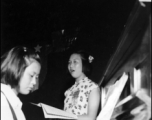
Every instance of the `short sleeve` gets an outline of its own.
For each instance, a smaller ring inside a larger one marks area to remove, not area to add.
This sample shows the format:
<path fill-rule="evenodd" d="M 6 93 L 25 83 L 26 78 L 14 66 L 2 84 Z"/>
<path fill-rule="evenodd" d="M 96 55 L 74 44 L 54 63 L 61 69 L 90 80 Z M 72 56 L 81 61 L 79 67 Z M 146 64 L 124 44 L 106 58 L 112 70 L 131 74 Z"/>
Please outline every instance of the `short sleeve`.
<path fill-rule="evenodd" d="M 90 81 L 90 83 L 88 87 L 88 89 L 89 93 L 96 88 L 99 88 L 98 84 L 94 83 L 96 82 Z"/>

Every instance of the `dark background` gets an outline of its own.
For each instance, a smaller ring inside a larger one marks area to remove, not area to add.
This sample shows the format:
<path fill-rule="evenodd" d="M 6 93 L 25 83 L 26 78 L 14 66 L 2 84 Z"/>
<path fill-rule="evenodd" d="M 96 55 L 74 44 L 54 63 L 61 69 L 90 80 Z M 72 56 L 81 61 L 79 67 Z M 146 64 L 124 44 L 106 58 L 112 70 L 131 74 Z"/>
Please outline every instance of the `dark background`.
<path fill-rule="evenodd" d="M 29 95 L 25 96 L 20 95 L 21 101 L 31 101 L 37 103 L 42 102 L 59 108 L 63 108 L 64 93 L 66 89 L 70 87 L 74 82 L 69 76 L 67 72 L 67 64 L 68 58 L 71 52 L 75 50 L 83 49 L 87 51 L 94 57 L 93 66 L 94 70 L 90 78 L 98 83 L 101 79 L 104 71 L 113 53 L 114 53 L 119 42 L 119 38 L 125 28 L 125 24 L 131 12 L 135 2 L 135 0 L 45 0 L 41 1 L 37 0 L 1 0 L 1 55 L 8 50 L 13 47 L 17 45 L 24 45 L 29 47 L 33 49 L 39 44 L 41 47 L 40 52 L 38 52 L 41 56 L 43 60 L 43 64 L 42 76 L 40 80 L 40 89 L 36 91 Z"/>

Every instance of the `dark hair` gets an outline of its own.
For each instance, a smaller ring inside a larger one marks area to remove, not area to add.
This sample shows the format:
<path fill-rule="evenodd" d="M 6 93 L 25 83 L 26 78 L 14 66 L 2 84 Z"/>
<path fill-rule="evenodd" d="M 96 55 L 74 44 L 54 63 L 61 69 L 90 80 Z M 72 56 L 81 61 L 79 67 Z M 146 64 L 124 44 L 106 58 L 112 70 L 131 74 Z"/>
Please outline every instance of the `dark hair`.
<path fill-rule="evenodd" d="M 89 57 L 90 55 L 88 53 L 83 50 L 80 50 L 75 52 L 72 54 L 76 54 L 80 55 L 82 62 L 82 72 L 87 76 L 89 76 L 92 72 L 92 66 L 90 62 L 89 61 Z"/>
<path fill-rule="evenodd" d="M 1 58 L 1 83 L 8 84 L 13 88 L 18 86 L 19 81 L 21 78 L 24 72 L 26 67 L 30 65 L 33 61 L 34 60 L 35 60 L 40 63 L 40 59 L 39 55 L 35 53 L 35 52 L 28 48 L 26 47 L 18 46 L 11 49 L 11 50 L 4 54 Z"/>

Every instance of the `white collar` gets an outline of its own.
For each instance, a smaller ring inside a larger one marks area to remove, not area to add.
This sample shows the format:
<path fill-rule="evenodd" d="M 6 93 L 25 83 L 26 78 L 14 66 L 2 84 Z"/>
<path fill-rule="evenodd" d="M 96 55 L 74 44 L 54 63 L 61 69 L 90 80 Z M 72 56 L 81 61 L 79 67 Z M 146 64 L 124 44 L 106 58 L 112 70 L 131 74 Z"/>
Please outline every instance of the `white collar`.
<path fill-rule="evenodd" d="M 18 97 L 14 92 L 11 87 L 11 86 L 1 83 L 1 90 L 5 95 L 9 101 L 10 103 L 14 108 L 19 107 L 21 108 L 22 107 L 22 103 Z"/>

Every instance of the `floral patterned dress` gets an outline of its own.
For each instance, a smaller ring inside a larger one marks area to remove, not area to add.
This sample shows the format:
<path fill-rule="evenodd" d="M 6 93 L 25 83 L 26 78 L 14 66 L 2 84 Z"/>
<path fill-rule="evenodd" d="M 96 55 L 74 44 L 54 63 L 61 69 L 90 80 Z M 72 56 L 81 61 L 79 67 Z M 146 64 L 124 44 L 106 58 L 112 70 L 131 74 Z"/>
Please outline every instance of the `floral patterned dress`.
<path fill-rule="evenodd" d="M 75 82 L 75 84 L 65 92 L 65 97 L 66 97 L 64 101 L 64 110 L 67 112 L 72 113 L 76 115 L 80 115 L 87 114 L 88 104 L 89 95 L 93 89 L 99 87 L 98 85 L 86 77 L 85 78 L 79 81 L 80 82 Z"/>

